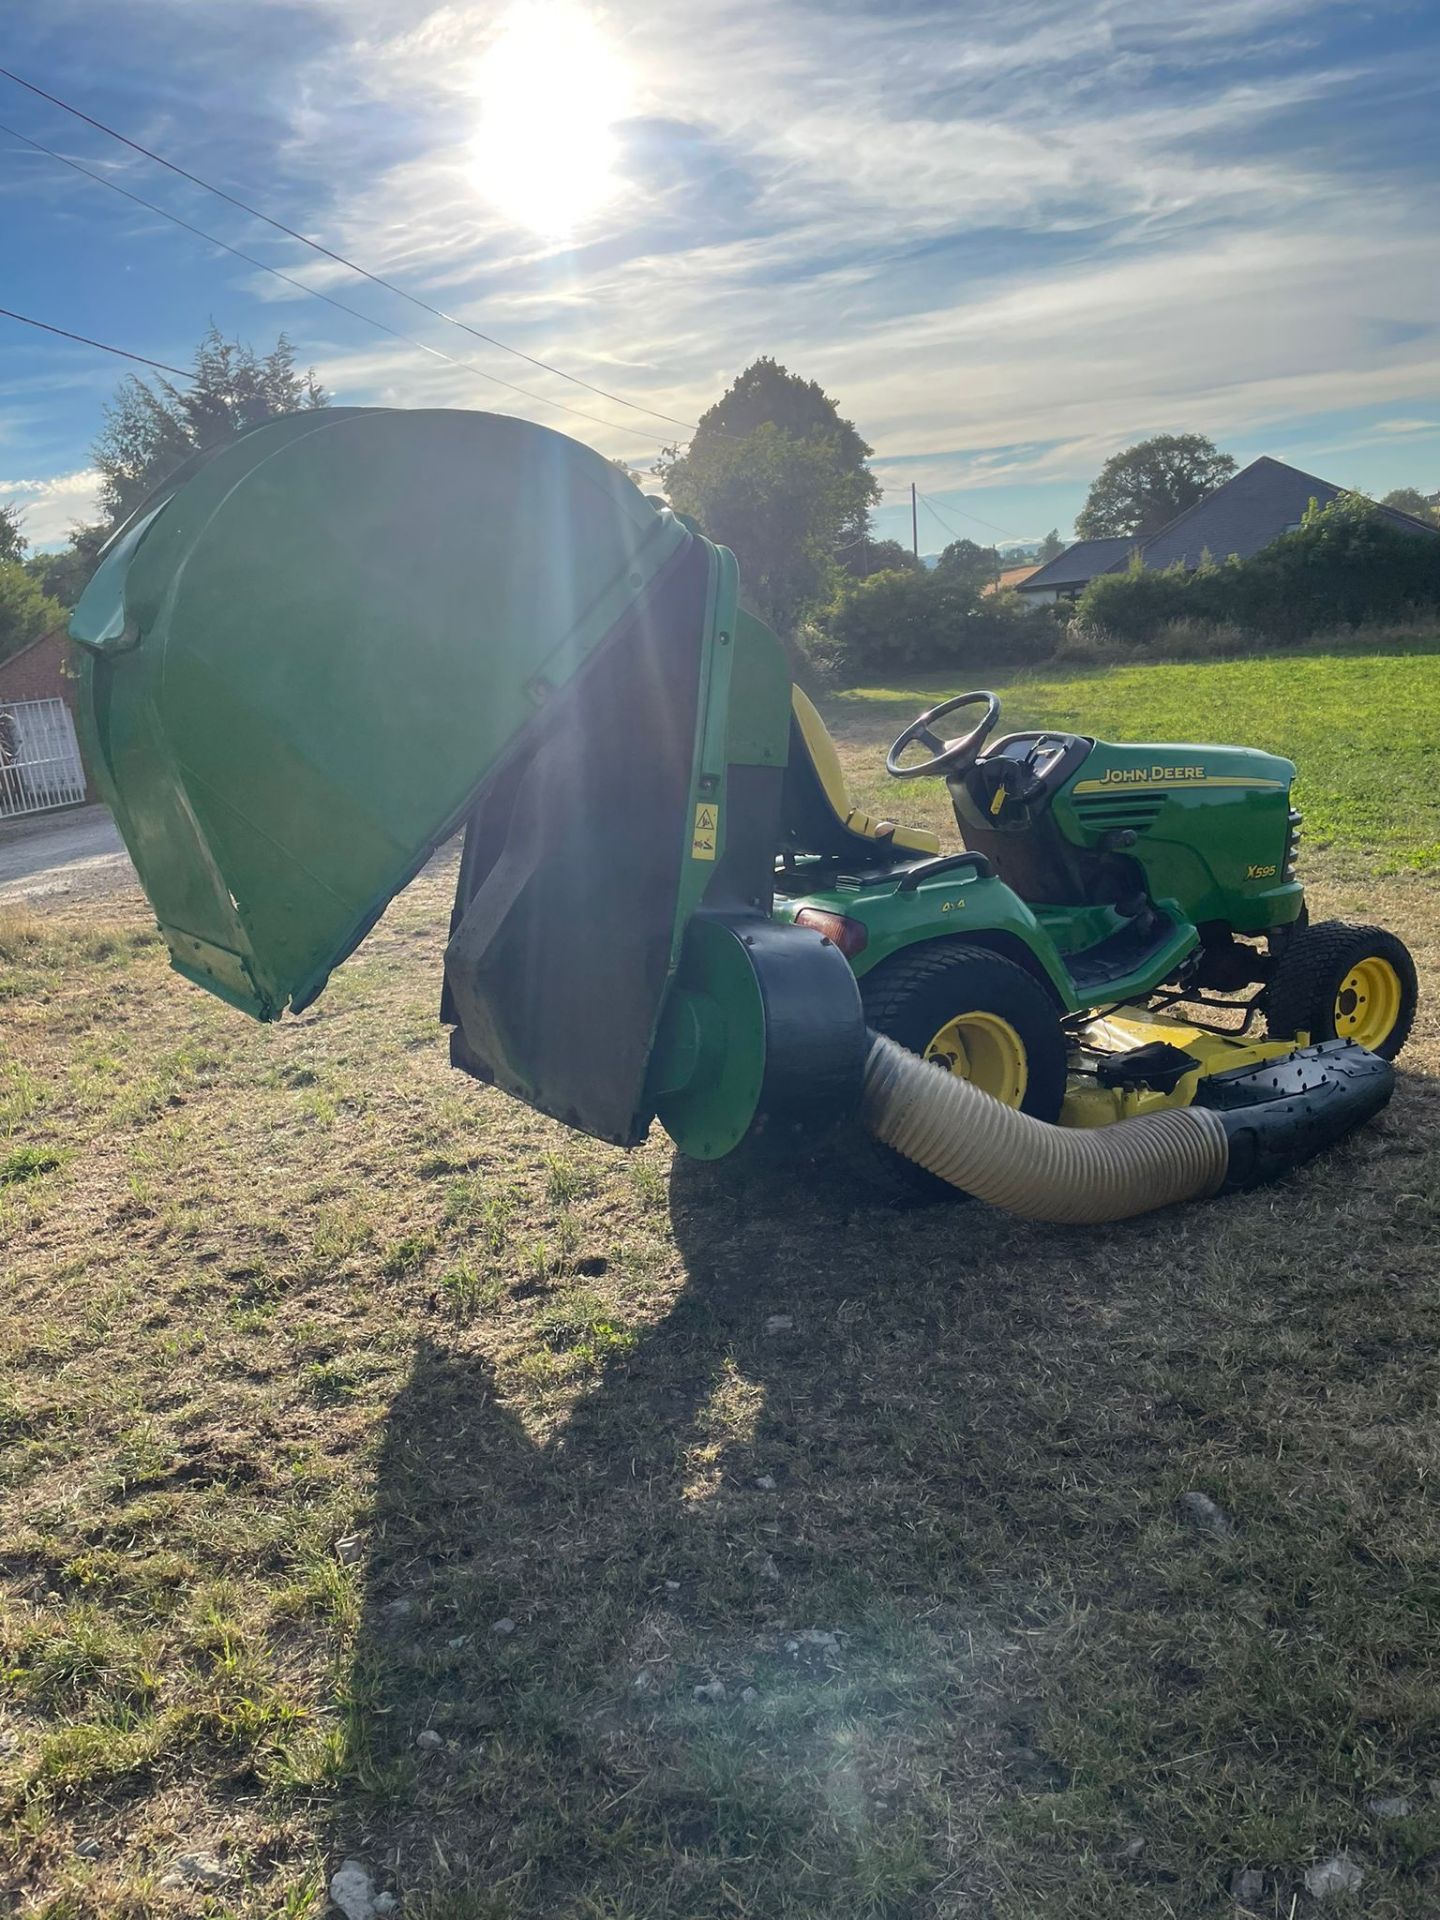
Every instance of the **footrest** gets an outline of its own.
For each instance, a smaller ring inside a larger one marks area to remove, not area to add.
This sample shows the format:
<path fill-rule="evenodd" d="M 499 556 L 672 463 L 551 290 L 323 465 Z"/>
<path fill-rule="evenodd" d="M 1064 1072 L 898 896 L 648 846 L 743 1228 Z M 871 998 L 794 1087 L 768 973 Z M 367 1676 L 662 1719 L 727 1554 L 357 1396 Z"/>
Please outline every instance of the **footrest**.
<path fill-rule="evenodd" d="M 1111 983 L 1131 978 L 1178 941 L 1178 930 L 1174 922 L 1163 913 L 1153 912 L 1148 927 L 1137 921 L 1126 923 L 1098 944 L 1065 956 L 1065 965 L 1080 998 L 1101 994 Z"/>
<path fill-rule="evenodd" d="M 1334 1040 L 1297 1050 L 1280 1059 L 1211 1076 L 1198 1084 L 1193 1103 L 1219 1113 L 1229 1137 L 1229 1168 L 1221 1191 L 1234 1191 L 1263 1184 L 1299 1166 L 1370 1119 L 1387 1105 L 1395 1088 L 1393 1065 L 1351 1041 Z"/>

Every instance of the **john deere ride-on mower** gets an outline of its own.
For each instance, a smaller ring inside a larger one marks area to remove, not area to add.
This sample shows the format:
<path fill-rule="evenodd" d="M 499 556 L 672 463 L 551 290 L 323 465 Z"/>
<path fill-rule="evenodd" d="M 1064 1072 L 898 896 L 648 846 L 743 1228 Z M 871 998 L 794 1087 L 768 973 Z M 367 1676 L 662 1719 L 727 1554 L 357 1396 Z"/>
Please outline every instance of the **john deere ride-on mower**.
<path fill-rule="evenodd" d="M 455 1066 L 598 1138 L 635 1145 L 657 1117 L 684 1153 L 715 1160 L 753 1142 L 820 1152 L 865 1128 L 891 1169 L 1043 1219 L 1098 1221 L 1271 1178 L 1335 1140 L 1384 1106 L 1415 1008 L 1415 970 L 1401 942 L 1377 928 L 1306 924 L 1288 760 L 1234 747 L 1108 744 L 1073 732 L 999 733 L 1000 701 L 970 692 L 916 717 L 887 756 L 896 779 L 943 777 L 955 807 L 955 845 L 852 806 L 835 747 L 768 628 L 741 609 L 735 560 L 589 450 L 541 427 L 482 413 L 334 409 L 279 419 L 184 467 L 114 538 L 75 615 L 89 763 L 116 816 L 180 973 L 262 1020 L 305 1007 L 436 848 L 462 828 L 464 843 L 439 1007 Z"/>

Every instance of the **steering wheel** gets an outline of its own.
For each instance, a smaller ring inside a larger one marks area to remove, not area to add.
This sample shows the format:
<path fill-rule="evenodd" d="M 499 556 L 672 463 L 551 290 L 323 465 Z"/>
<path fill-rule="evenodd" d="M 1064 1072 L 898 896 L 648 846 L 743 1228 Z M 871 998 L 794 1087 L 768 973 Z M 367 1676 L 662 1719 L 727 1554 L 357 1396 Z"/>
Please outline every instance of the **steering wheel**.
<path fill-rule="evenodd" d="M 976 691 L 954 697 L 922 713 L 910 723 L 895 741 L 886 756 L 886 770 L 893 778 L 902 779 L 955 774 L 972 768 L 1000 716 L 1000 701 L 993 692 Z M 987 711 L 969 732 L 954 738 L 941 740 L 932 730 L 933 725 L 954 711 L 983 702 Z M 898 757 L 915 741 L 930 749 L 930 758 L 916 764 L 901 766 Z"/>

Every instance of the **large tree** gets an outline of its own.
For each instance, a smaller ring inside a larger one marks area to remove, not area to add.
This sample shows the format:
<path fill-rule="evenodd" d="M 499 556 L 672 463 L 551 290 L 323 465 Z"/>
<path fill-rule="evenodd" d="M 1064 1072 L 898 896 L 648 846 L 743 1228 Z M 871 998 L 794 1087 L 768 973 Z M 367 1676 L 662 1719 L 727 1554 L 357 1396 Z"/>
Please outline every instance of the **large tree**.
<path fill-rule="evenodd" d="M 754 362 L 701 417 L 686 451 L 673 450 L 657 463 L 661 482 L 674 507 L 695 517 L 711 536 L 734 549 L 739 559 L 747 598 L 770 622 L 787 629 L 825 589 L 837 559 L 855 550 L 868 534 L 870 509 L 881 490 L 865 464 L 871 449 L 820 386 L 763 357 Z"/>
<path fill-rule="evenodd" d="M 839 554 L 839 563 L 846 574 L 855 579 L 867 578 L 881 572 L 911 572 L 924 570 L 924 564 L 909 547 L 894 539 L 873 539 L 867 534 L 845 543 Z"/>
<path fill-rule="evenodd" d="M 195 352 L 193 381 L 184 390 L 164 379 L 151 384 L 129 375 L 106 410 L 105 424 L 92 450 L 101 478 L 101 503 L 108 526 L 116 526 L 184 460 L 272 417 L 329 404 L 312 371 L 299 372 L 289 340 L 282 333 L 271 351 L 262 357 L 248 344 L 226 340 L 213 324 Z"/>
<path fill-rule="evenodd" d="M 1037 563 L 1043 565 L 1056 558 L 1065 550 L 1065 544 L 1060 538 L 1057 528 L 1052 528 L 1039 543 L 1036 549 L 1035 556 Z"/>
<path fill-rule="evenodd" d="M 953 541 L 943 549 L 936 562 L 936 571 L 963 585 L 977 596 L 984 587 L 996 581 L 1002 567 L 997 548 L 984 546 L 964 537 Z"/>
<path fill-rule="evenodd" d="M 0 564 L 22 562 L 25 556 L 27 545 L 22 526 L 23 512 L 19 506 L 0 506 Z"/>
<path fill-rule="evenodd" d="M 1136 444 L 1109 458 L 1100 472 L 1075 523 L 1076 535 L 1083 539 L 1116 536 L 1149 537 L 1185 509 L 1197 503 L 1237 470 L 1232 456 L 1221 453 L 1207 437 L 1198 434 L 1158 435 Z"/>
<path fill-rule="evenodd" d="M 90 526 L 72 525 L 68 544 L 63 549 L 33 554 L 24 563 L 27 573 L 37 582 L 44 594 L 54 599 L 67 609 L 73 609 L 94 570 L 98 555 L 111 530 L 106 524 L 98 523 Z"/>
<path fill-rule="evenodd" d="M 1382 505 L 1404 512 L 1431 524 L 1440 523 L 1440 510 L 1418 489 L 1411 486 L 1390 490 L 1381 500 Z"/>
<path fill-rule="evenodd" d="M 100 475 L 102 519 L 93 525 L 73 525 L 68 546 L 58 552 L 33 556 L 25 565 L 46 593 L 72 608 L 93 570 L 97 554 L 110 534 L 151 491 L 190 456 L 278 415 L 329 404 L 313 372 L 297 370 L 291 346 L 283 333 L 264 357 L 242 341 L 227 341 L 213 325 L 195 350 L 194 380 L 184 391 L 166 379 L 151 384 L 129 375 L 105 409 L 105 423 L 91 450 Z"/>
<path fill-rule="evenodd" d="M 844 525 L 850 495 L 824 441 L 794 438 L 767 422 L 739 440 L 713 440 L 689 467 L 684 481 L 666 489 L 677 509 L 694 515 L 708 534 L 737 553 L 747 604 L 783 633 L 791 630 L 804 608 L 819 596 L 831 576 L 838 534 Z"/>
<path fill-rule="evenodd" d="M 0 560 L 0 661 L 7 659 L 64 619 L 64 610 L 56 601 L 46 596 L 25 566 L 14 560 Z"/>

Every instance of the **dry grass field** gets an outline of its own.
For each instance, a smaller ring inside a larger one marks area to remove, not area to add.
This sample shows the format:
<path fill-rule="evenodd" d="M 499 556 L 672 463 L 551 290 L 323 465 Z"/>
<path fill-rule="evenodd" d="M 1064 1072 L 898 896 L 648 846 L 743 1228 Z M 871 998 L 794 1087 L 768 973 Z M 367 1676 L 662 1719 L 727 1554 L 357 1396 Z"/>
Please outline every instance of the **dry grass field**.
<path fill-rule="evenodd" d="M 1340 833 L 1311 869 L 1315 912 L 1386 920 L 1414 945 L 1427 997 L 1396 1102 L 1379 1124 L 1279 1188 L 1096 1231 L 1028 1226 L 971 1206 L 883 1211 L 808 1168 L 746 1186 L 673 1159 L 660 1135 L 633 1157 L 585 1141 L 450 1072 L 434 1016 L 452 873 L 444 861 L 416 883 L 306 1015 L 263 1031 L 170 976 L 138 895 L 0 926 L 0 1342 L 0 1908 L 53 1920 L 322 1915 L 329 1875 L 353 1858 L 408 1920 L 1133 1920 L 1261 1915 L 1440 1913 L 1440 1258 L 1440 929 L 1432 880 L 1379 875 Z M 893 711 L 846 704 L 847 751 L 868 783 Z M 1307 1869 L 1342 1854 L 1363 1878 L 1322 1907 L 1304 1887 Z M 1186 1493 L 1208 1494 L 1232 1527 L 1197 1526 Z"/>

